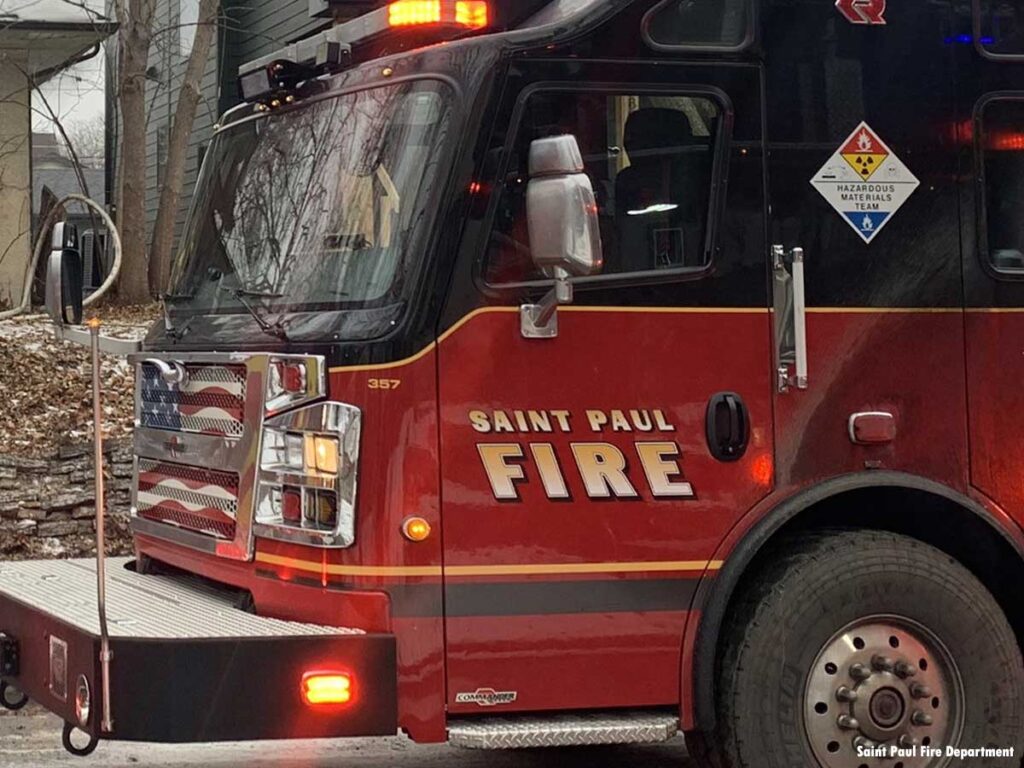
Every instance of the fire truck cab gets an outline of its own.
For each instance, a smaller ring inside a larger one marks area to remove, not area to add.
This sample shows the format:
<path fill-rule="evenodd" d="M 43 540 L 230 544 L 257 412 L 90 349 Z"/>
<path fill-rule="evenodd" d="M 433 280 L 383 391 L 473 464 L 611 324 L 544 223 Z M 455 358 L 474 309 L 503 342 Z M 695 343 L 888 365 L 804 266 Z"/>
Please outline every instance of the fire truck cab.
<path fill-rule="evenodd" d="M 104 684 L 91 597 L 96 572 L 87 564 L 0 564 L 3 701 L 27 694 L 94 739 L 185 741 L 406 733 L 416 740 L 488 748 L 666 740 L 682 730 L 699 765 L 762 768 L 944 765 L 967 754 L 979 765 L 1019 765 L 1024 743 L 1023 465 L 1017 444 L 1024 428 L 1024 12 L 1015 3 L 770 0 L 399 0 L 241 68 L 241 105 L 222 117 L 205 158 L 160 322 L 137 352 L 135 558 L 109 576 L 112 656 Z"/>

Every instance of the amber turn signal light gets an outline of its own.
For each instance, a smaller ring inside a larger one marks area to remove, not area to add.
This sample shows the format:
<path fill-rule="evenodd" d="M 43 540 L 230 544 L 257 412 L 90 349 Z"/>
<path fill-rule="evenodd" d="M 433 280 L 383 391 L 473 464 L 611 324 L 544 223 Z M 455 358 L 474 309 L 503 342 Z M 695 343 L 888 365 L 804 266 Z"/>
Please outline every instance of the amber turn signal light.
<path fill-rule="evenodd" d="M 431 526 L 424 518 L 414 516 L 406 518 L 403 522 L 401 530 L 404 536 L 409 540 L 413 542 L 421 542 L 428 538 L 431 532 Z"/>

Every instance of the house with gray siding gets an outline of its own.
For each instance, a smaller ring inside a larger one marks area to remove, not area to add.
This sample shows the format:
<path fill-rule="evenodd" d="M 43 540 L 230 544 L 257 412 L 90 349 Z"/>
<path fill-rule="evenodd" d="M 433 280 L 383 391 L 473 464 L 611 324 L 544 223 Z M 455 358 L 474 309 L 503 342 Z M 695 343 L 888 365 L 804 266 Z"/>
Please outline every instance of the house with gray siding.
<path fill-rule="evenodd" d="M 239 103 L 237 72 L 240 64 L 265 55 L 342 20 L 364 13 L 383 2 L 379 0 L 333 0 L 330 4 L 325 0 L 225 0 L 221 3 L 219 28 L 209 55 L 202 83 L 202 98 L 195 117 L 185 169 L 183 190 L 178 209 L 177 232 L 182 229 L 201 162 L 219 115 Z M 150 228 L 155 222 L 171 124 L 194 35 L 199 0 L 157 0 L 155 32 L 150 52 L 147 88 L 148 115 L 147 132 L 147 222 Z"/>

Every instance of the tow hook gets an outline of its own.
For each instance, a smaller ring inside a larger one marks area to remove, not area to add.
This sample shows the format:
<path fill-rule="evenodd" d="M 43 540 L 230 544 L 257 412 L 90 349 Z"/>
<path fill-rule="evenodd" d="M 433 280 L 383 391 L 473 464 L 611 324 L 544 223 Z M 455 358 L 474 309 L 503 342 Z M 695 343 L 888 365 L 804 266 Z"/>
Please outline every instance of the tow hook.
<path fill-rule="evenodd" d="M 0 681 L 0 705 L 6 709 L 12 711 L 16 711 L 21 709 L 26 706 L 29 700 L 27 695 L 5 681 Z"/>
<path fill-rule="evenodd" d="M 72 755 L 79 757 L 84 757 L 88 756 L 94 752 L 99 742 L 99 738 L 82 731 L 70 722 L 65 722 L 62 734 L 62 744 L 66 750 Z M 88 737 L 88 741 L 85 745 L 80 747 L 75 745 L 71 737 L 76 731 Z"/>

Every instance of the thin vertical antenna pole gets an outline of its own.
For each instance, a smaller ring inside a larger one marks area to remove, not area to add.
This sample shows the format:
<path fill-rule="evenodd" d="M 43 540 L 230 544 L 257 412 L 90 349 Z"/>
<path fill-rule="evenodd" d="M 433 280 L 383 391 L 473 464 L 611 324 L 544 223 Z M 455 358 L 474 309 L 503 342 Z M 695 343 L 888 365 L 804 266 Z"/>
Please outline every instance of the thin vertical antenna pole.
<path fill-rule="evenodd" d="M 102 730 L 108 733 L 113 731 L 110 695 L 110 662 L 113 656 L 110 646 L 106 612 L 105 567 L 105 506 L 103 464 L 103 446 L 99 346 L 100 322 L 94 318 L 87 323 L 90 329 L 91 343 L 94 446 L 96 528 L 97 572 L 97 590 L 101 643 L 100 653 L 102 698 Z"/>

